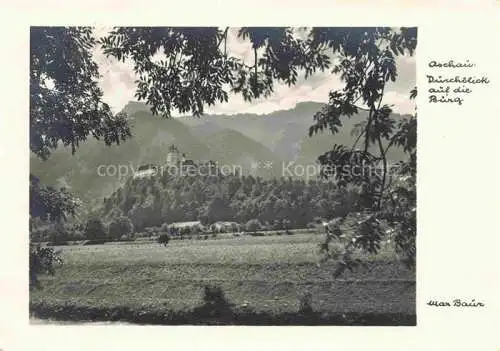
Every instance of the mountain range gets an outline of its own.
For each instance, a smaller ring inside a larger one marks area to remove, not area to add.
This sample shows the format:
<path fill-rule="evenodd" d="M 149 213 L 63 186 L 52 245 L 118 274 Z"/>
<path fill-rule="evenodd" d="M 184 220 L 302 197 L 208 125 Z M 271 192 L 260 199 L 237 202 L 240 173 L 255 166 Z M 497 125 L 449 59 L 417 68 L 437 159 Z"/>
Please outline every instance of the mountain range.
<path fill-rule="evenodd" d="M 314 102 L 300 102 L 293 109 L 281 110 L 266 114 L 205 115 L 201 117 L 182 117 L 166 119 L 151 114 L 148 106 L 138 102 L 129 102 L 122 110 L 128 114 L 133 137 L 117 146 L 107 146 L 101 141 L 90 139 L 81 145 L 73 156 L 69 148 L 59 147 L 47 161 L 42 161 L 32 154 L 30 160 L 30 172 L 39 177 L 43 183 L 66 188 L 86 202 L 98 201 L 109 195 L 124 183 L 141 164 L 165 164 L 169 146 L 174 145 L 189 159 L 200 161 L 214 160 L 223 165 L 238 165 L 251 174 L 265 177 L 278 177 L 282 175 L 281 164 L 292 161 L 305 165 L 314 163 L 318 156 L 331 149 L 334 144 L 352 145 L 355 139 L 351 132 L 352 128 L 366 117 L 367 112 L 363 110 L 350 118 L 343 118 L 343 126 L 337 134 L 333 135 L 328 131 L 309 137 L 308 131 L 313 122 L 312 116 L 322 108 L 323 104 Z M 120 166 L 128 171 L 124 176 L 112 175 L 112 171 Z M 388 157 L 392 160 L 400 160 L 403 156 L 401 151 L 395 150 Z M 264 164 L 273 164 L 271 168 L 260 167 Z M 403 118 L 395 113 L 394 118 Z M 107 175 L 102 175 L 107 167 Z"/>

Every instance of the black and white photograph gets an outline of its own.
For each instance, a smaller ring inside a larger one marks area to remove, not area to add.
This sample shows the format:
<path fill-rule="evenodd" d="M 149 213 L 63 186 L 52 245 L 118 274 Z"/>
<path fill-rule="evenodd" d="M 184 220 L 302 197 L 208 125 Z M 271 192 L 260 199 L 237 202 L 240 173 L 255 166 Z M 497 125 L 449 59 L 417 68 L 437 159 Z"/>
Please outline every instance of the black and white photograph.
<path fill-rule="evenodd" d="M 166 325 L 327 326 L 417 326 L 416 286 L 417 178 L 417 26 L 400 27 L 225 27 L 33 26 L 29 27 L 29 320 L 31 325 Z"/>

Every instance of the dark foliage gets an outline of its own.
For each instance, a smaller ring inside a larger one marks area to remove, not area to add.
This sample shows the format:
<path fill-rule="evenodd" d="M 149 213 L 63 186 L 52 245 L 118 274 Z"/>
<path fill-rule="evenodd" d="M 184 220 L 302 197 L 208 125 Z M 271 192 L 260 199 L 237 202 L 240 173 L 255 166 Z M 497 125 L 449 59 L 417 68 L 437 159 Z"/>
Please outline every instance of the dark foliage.
<path fill-rule="evenodd" d="M 53 150 L 62 145 L 71 147 L 73 152 L 89 136 L 104 140 L 107 145 L 118 143 L 131 135 L 124 114 L 113 115 L 108 105 L 102 102 L 102 92 L 98 86 L 99 73 L 97 64 L 92 60 L 92 50 L 96 44 L 91 27 L 30 27 L 30 150 L 40 158 L 47 159 Z M 35 176 L 30 176 L 30 216 L 35 217 L 50 218 L 57 220 L 75 212 L 76 203 L 67 192 L 40 186 Z"/>
<path fill-rule="evenodd" d="M 131 135 L 124 115 L 113 115 L 108 105 L 102 102 L 102 92 L 98 86 L 99 73 L 97 64 L 92 60 L 92 50 L 96 44 L 91 27 L 31 27 L 30 32 L 30 150 L 42 158 L 47 158 L 53 150 L 62 144 L 71 147 L 73 151 L 90 135 L 98 139 L 103 139 L 106 144 L 117 143 Z"/>
<path fill-rule="evenodd" d="M 92 218 L 87 221 L 86 226 L 84 232 L 85 237 L 90 240 L 100 240 L 104 241 L 108 239 L 108 236 L 107 229 L 100 218 Z"/>
<path fill-rule="evenodd" d="M 266 180 L 258 177 L 248 176 L 207 176 L 179 177 L 166 173 L 146 179 L 130 179 L 125 185 L 110 196 L 100 210 L 101 217 L 108 221 L 113 221 L 116 214 L 123 214 L 130 218 L 136 230 L 141 231 L 146 227 L 162 225 L 166 217 L 172 222 L 194 221 L 205 218 L 204 224 L 210 223 L 203 214 L 219 212 L 211 220 L 233 221 L 244 224 L 252 220 L 256 221 L 248 231 L 256 231 L 266 222 L 270 224 L 266 229 L 283 230 L 295 228 L 304 228 L 317 216 L 332 218 L 359 209 L 357 198 L 357 194 L 337 187 L 334 182 L 294 180 L 285 178 Z M 227 211 L 212 211 L 215 202 L 221 205 L 217 208 L 231 209 Z"/>
<path fill-rule="evenodd" d="M 59 251 L 55 251 L 52 247 L 43 247 L 36 245 L 38 246 L 31 246 L 29 256 L 29 275 L 30 279 L 29 284 L 30 288 L 41 288 L 38 278 L 39 274 L 48 274 L 53 275 L 55 271 L 55 264 L 62 264 L 63 262 Z"/>
<path fill-rule="evenodd" d="M 134 228 L 132 223 L 128 217 L 121 216 L 110 222 L 108 229 L 109 234 L 109 238 L 116 241 L 121 239 L 121 237 L 125 235 L 130 237 L 134 233 Z"/>
<path fill-rule="evenodd" d="M 314 313 L 312 303 L 312 294 L 308 292 L 306 292 L 300 297 L 299 302 L 299 309 L 298 313 L 302 315 L 313 315 Z"/>
<path fill-rule="evenodd" d="M 69 193 L 64 189 L 58 190 L 52 187 L 46 187 L 42 185 L 37 177 L 30 175 L 30 191 L 29 193 L 30 199 L 29 203 L 30 207 L 30 217 L 35 218 L 39 218 L 43 220 L 60 221 L 65 219 L 69 215 L 73 215 L 78 205 L 78 201 Z"/>
<path fill-rule="evenodd" d="M 233 317 L 232 304 L 228 300 L 225 295 L 222 289 L 217 286 L 207 285 L 204 287 L 203 300 L 203 304 L 193 310 L 195 314 L 203 318 L 202 316 L 210 318 L 220 318 L 229 319 Z"/>
<path fill-rule="evenodd" d="M 169 235 L 165 234 L 162 234 L 158 237 L 157 242 L 160 244 L 166 247 L 170 240 L 170 239 Z"/>
<path fill-rule="evenodd" d="M 86 322 L 92 321 L 96 322 L 105 321 L 126 322 L 141 325 L 236 325 L 259 326 L 325 326 L 329 325 L 334 326 L 416 326 L 416 315 L 399 313 L 336 313 L 328 314 L 316 312 L 304 314 L 294 312 L 274 314 L 267 312 L 243 311 L 234 311 L 230 314 L 214 315 L 209 309 L 195 308 L 191 310 L 183 311 L 161 310 L 163 311 L 136 310 L 126 307 L 102 308 L 67 304 L 54 306 L 43 303 L 30 303 L 30 312 L 32 316 L 43 319 L 51 319 L 63 321 Z"/>

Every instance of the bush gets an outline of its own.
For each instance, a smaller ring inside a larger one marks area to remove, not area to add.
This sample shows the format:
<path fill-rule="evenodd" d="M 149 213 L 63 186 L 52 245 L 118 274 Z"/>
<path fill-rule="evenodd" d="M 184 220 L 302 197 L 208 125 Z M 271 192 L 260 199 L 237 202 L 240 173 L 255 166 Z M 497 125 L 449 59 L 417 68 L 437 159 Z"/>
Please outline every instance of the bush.
<path fill-rule="evenodd" d="M 261 223 L 256 219 L 252 219 L 247 222 L 245 227 L 248 232 L 254 232 L 258 231 L 261 227 Z"/>
<path fill-rule="evenodd" d="M 54 265 L 63 263 L 59 252 L 54 251 L 54 249 L 49 247 L 31 246 L 30 245 L 29 267 L 29 274 L 30 280 L 29 285 L 30 289 L 36 287 L 40 288 L 38 277 L 41 274 L 54 274 Z"/>
<path fill-rule="evenodd" d="M 159 244 L 161 244 L 165 246 L 166 247 L 170 240 L 170 238 L 167 234 L 163 234 L 159 236 L 157 240 Z"/>
<path fill-rule="evenodd" d="M 92 218 L 87 221 L 84 234 L 87 240 L 104 240 L 104 242 L 107 238 L 107 232 L 106 228 L 102 222 L 99 218 Z"/>
<path fill-rule="evenodd" d="M 134 227 L 131 220 L 128 217 L 122 216 L 113 220 L 109 225 L 109 229 L 108 229 L 110 240 L 120 240 L 123 235 L 128 236 L 132 234 L 134 230 Z"/>
<path fill-rule="evenodd" d="M 68 229 L 68 226 L 61 222 L 57 222 L 55 223 L 51 223 L 47 225 L 39 232 L 35 234 L 31 235 L 35 242 L 46 241 L 53 243 L 53 245 L 62 245 L 69 240 L 71 240 L 71 233 Z"/>
<path fill-rule="evenodd" d="M 202 307 L 200 312 L 205 312 L 202 314 L 206 314 L 210 316 L 219 316 L 228 315 L 232 314 L 232 304 L 229 302 L 221 288 L 217 286 L 206 285 L 204 289 L 204 294 L 203 299 L 204 303 Z"/>
<path fill-rule="evenodd" d="M 79 231 L 75 231 L 71 236 L 71 240 L 76 241 L 81 241 L 85 240 L 85 236 L 84 236 L 83 232 Z"/>
<path fill-rule="evenodd" d="M 299 299 L 299 309 L 298 313 L 304 315 L 312 314 L 314 311 L 313 312 L 312 301 L 312 294 L 308 292 L 305 292 Z"/>
<path fill-rule="evenodd" d="M 261 232 L 253 232 L 248 235 L 252 236 L 256 236 L 260 237 L 265 236 L 265 233 Z"/>

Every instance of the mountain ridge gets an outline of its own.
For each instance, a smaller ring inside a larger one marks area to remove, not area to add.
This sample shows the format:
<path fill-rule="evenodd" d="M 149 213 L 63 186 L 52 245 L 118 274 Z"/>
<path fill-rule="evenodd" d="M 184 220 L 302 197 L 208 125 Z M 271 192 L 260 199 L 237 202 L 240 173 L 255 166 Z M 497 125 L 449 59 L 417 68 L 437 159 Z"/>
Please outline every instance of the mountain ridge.
<path fill-rule="evenodd" d="M 283 161 L 295 161 L 305 164 L 314 163 L 321 154 L 331 149 L 334 143 L 352 145 L 355 138 L 351 135 L 352 126 L 366 118 L 366 111 L 362 110 L 356 115 L 342 120 L 344 125 L 337 134 L 332 135 L 327 131 L 309 138 L 308 131 L 313 122 L 313 116 L 324 104 L 316 102 L 300 102 L 292 109 L 280 110 L 267 114 L 206 115 L 199 117 L 179 117 L 167 119 L 152 115 L 147 106 L 142 103 L 131 101 L 123 109 L 129 116 L 133 137 L 117 146 L 106 146 L 101 142 L 91 139 L 82 144 L 74 156 L 71 150 L 63 147 L 57 148 L 47 162 L 43 162 L 31 154 L 30 161 L 30 172 L 40 177 L 41 181 L 48 185 L 63 186 L 88 201 L 98 200 L 107 196 L 123 184 L 127 177 L 99 177 L 96 170 L 99 166 L 103 167 L 123 165 L 160 164 L 164 163 L 170 146 L 175 144 L 188 159 L 199 160 L 212 160 L 225 164 L 239 164 L 247 170 L 260 162 L 270 161 L 274 164 L 279 164 Z M 258 169 L 256 175 L 266 177 L 276 177 L 280 175 L 279 168 L 270 170 Z M 390 155 L 399 158 L 398 153 Z"/>

